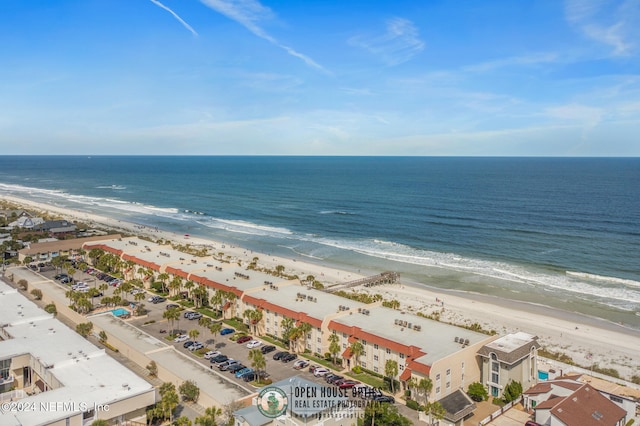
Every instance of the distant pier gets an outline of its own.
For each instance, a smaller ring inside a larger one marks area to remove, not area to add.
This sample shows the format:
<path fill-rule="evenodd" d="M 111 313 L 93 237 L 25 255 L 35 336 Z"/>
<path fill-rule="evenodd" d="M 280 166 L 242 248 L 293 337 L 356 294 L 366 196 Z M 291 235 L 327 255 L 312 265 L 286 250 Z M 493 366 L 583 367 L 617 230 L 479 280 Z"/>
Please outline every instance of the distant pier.
<path fill-rule="evenodd" d="M 367 277 L 359 279 L 336 285 L 326 289 L 326 291 L 331 293 L 336 291 L 354 287 L 359 286 L 371 287 L 379 285 L 390 284 L 394 284 L 399 282 L 400 277 L 400 273 L 387 271 L 374 276 Z"/>

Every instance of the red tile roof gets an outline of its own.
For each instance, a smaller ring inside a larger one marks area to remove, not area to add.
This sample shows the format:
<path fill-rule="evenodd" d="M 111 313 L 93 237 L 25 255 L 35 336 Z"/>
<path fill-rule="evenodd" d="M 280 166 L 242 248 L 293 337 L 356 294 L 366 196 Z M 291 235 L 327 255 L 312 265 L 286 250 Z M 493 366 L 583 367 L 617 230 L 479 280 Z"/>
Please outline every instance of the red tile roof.
<path fill-rule="evenodd" d="M 562 422 L 568 426 L 615 426 L 626 417 L 626 411 L 604 396 L 599 392 L 588 384 L 584 384 L 577 390 L 570 395 L 564 398 L 557 398 L 543 402 L 536 407 L 536 409 L 547 407 L 547 404 L 553 404 L 550 413 Z"/>
<path fill-rule="evenodd" d="M 341 356 L 344 359 L 349 359 L 351 358 L 353 354 L 352 355 L 351 349 L 352 348 L 348 347 L 343 352 Z"/>
<path fill-rule="evenodd" d="M 182 278 L 187 279 L 189 278 L 189 273 L 177 268 L 171 267 L 167 266 L 169 267 L 166 267 L 165 272 L 182 277 Z"/>
<path fill-rule="evenodd" d="M 412 370 L 409 368 L 405 368 L 401 375 L 400 374 L 399 378 L 401 381 L 406 381 L 410 379 Z"/>
<path fill-rule="evenodd" d="M 414 361 L 409 361 L 408 363 L 408 367 L 413 371 L 423 374 L 425 376 L 429 376 L 431 367 L 427 365 Z"/>
<path fill-rule="evenodd" d="M 266 309 L 272 311 L 299 322 L 303 322 L 308 323 L 314 327 L 319 328 L 322 326 L 322 320 L 310 316 L 306 313 L 292 310 L 250 295 L 245 295 L 242 300 L 246 303 L 254 306 L 259 309 Z"/>
<path fill-rule="evenodd" d="M 153 262 L 151 262 L 126 254 L 122 257 L 124 261 L 125 260 L 130 260 L 141 266 L 157 271 L 161 270 L 160 269 L 160 265 Z"/>
<path fill-rule="evenodd" d="M 365 331 L 356 326 L 348 326 L 340 323 L 333 319 L 329 324 L 328 328 L 337 332 L 347 334 L 348 336 L 352 336 L 360 340 L 364 340 L 369 343 L 373 343 L 383 347 L 388 348 L 399 353 L 405 354 L 409 358 L 417 358 L 426 354 L 419 347 L 406 345 Z"/>
<path fill-rule="evenodd" d="M 551 384 L 547 382 L 541 382 L 532 387 L 523 393 L 529 395 L 545 393 L 551 391 Z"/>
<path fill-rule="evenodd" d="M 209 279 L 205 277 L 202 277 L 191 274 L 190 279 L 201 284 L 215 289 L 234 293 L 236 296 L 240 297 L 243 293 L 241 290 L 234 287 L 219 283 L 215 281 Z"/>

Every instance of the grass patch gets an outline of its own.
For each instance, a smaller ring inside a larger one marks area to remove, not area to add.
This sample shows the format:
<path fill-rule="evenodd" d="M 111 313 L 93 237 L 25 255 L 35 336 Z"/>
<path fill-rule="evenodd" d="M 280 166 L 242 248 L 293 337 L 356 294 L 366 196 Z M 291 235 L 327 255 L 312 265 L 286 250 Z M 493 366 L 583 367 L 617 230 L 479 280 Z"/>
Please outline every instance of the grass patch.
<path fill-rule="evenodd" d="M 247 332 L 249 329 L 249 327 L 241 321 L 237 319 L 224 319 L 223 322 L 239 331 Z"/>
<path fill-rule="evenodd" d="M 178 304 L 182 305 L 184 307 L 191 308 L 195 306 L 196 305 L 192 302 L 187 300 L 177 300 Z"/>
<path fill-rule="evenodd" d="M 366 373 L 367 372 L 362 372 L 357 374 L 351 371 L 347 373 L 347 376 L 351 377 L 363 383 L 365 383 L 376 388 L 383 389 L 385 388 L 385 384 L 383 380 L 379 378 Z"/>
<path fill-rule="evenodd" d="M 571 365 L 576 365 L 572 358 L 565 354 L 561 352 L 552 352 L 542 348 L 537 351 L 539 356 L 551 359 L 565 363 Z"/>
<path fill-rule="evenodd" d="M 337 366 L 332 363 L 332 362 L 322 358 L 319 358 L 309 354 L 305 354 L 304 356 L 310 360 L 327 368 L 334 370 L 340 370 L 343 368 L 339 365 Z"/>
<path fill-rule="evenodd" d="M 260 339 L 270 343 L 283 349 L 288 349 L 288 348 L 285 344 L 280 341 L 269 336 L 265 336 L 267 335 L 263 336 L 260 336 Z"/>
<path fill-rule="evenodd" d="M 207 308 L 197 308 L 195 310 L 205 316 L 207 316 L 213 319 L 219 319 L 220 317 L 221 316 L 212 310 Z"/>

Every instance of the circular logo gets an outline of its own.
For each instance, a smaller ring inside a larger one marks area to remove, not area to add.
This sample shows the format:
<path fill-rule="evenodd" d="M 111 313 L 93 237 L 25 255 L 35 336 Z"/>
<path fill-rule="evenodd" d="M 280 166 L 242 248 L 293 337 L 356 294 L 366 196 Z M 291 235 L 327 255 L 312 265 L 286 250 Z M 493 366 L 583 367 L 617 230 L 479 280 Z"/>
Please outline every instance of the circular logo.
<path fill-rule="evenodd" d="M 281 389 L 277 387 L 271 386 L 263 389 L 259 394 L 257 400 L 257 406 L 259 411 L 265 416 L 271 418 L 278 417 L 285 413 L 288 406 L 288 398 L 285 392 Z"/>

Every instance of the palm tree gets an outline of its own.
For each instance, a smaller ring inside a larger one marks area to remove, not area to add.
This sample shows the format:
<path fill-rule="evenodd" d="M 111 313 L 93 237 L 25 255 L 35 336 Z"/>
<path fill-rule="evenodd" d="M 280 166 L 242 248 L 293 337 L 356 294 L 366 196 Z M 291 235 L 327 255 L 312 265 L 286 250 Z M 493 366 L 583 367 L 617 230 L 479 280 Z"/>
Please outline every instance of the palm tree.
<path fill-rule="evenodd" d="M 439 420 L 444 418 L 446 411 L 440 402 L 436 401 L 431 403 L 427 402 L 425 405 L 425 411 L 429 417 L 429 426 L 434 424 L 433 420 Z"/>
<path fill-rule="evenodd" d="M 258 335 L 258 323 L 262 320 L 263 316 L 263 313 L 261 309 L 249 309 L 245 311 L 244 310 L 243 316 L 248 319 L 249 319 L 250 324 L 253 325 L 254 329 L 254 334 Z"/>
<path fill-rule="evenodd" d="M 333 358 L 333 363 L 335 366 L 336 362 L 337 354 L 339 353 L 340 349 L 339 340 L 340 340 L 338 335 L 334 332 L 334 333 L 330 334 L 329 339 L 330 344 L 329 347 L 329 351 L 331 354 Z"/>
<path fill-rule="evenodd" d="M 180 312 L 179 308 L 175 307 L 167 310 L 163 313 L 163 318 L 167 319 L 167 320 L 171 325 L 173 329 L 173 333 L 171 334 L 175 334 L 175 329 L 173 326 L 174 322 L 177 321 L 179 322 L 180 316 Z"/>
<path fill-rule="evenodd" d="M 418 382 L 416 378 L 415 377 L 411 377 L 406 383 L 407 388 L 410 390 L 412 399 L 415 399 L 414 390 L 415 389 L 417 388 Z"/>
<path fill-rule="evenodd" d="M 302 338 L 302 342 L 303 350 L 307 348 L 306 346 L 308 334 L 313 328 L 310 323 L 306 323 L 302 322 L 304 323 L 299 324 L 297 328 L 299 329 L 299 334 L 300 334 L 299 338 Z"/>
<path fill-rule="evenodd" d="M 422 394 L 424 398 L 425 404 L 427 404 L 429 395 L 432 390 L 433 386 L 433 383 L 430 378 L 422 378 L 418 383 L 417 388 L 420 394 Z"/>
<path fill-rule="evenodd" d="M 275 268 L 276 271 L 279 276 L 281 276 L 283 273 L 285 269 L 286 268 L 282 265 L 277 265 Z"/>
<path fill-rule="evenodd" d="M 357 341 L 352 342 L 350 346 L 350 349 L 354 359 L 355 363 L 355 364 L 354 368 L 358 366 L 359 364 L 359 358 L 362 354 L 364 352 L 364 348 L 361 342 Z"/>
<path fill-rule="evenodd" d="M 200 284 L 192 291 L 193 296 L 193 300 L 196 308 L 203 306 L 204 303 L 207 299 L 208 294 L 205 286 Z"/>
<path fill-rule="evenodd" d="M 196 329 L 191 329 L 193 330 L 189 330 L 188 334 L 189 338 L 191 338 L 194 343 L 195 343 L 196 338 L 199 336 L 200 332 Z"/>
<path fill-rule="evenodd" d="M 195 418 L 194 423 L 198 426 L 217 426 L 216 417 L 222 415 L 222 409 L 217 407 L 207 407 L 203 416 L 199 416 Z"/>
<path fill-rule="evenodd" d="M 174 277 L 168 286 L 170 290 L 172 290 L 174 296 L 178 295 L 182 286 L 182 279 L 178 276 L 174 276 Z"/>
<path fill-rule="evenodd" d="M 191 291 L 195 286 L 196 285 L 194 281 L 188 280 L 184 285 L 184 287 L 187 291 L 187 298 L 190 299 L 191 297 Z"/>
<path fill-rule="evenodd" d="M 395 379 L 398 373 L 398 365 L 397 361 L 390 359 L 388 359 L 385 364 L 385 375 L 390 378 L 391 388 L 392 393 L 395 393 L 394 385 Z"/>
<path fill-rule="evenodd" d="M 212 320 L 208 317 L 204 316 L 200 318 L 199 317 L 198 324 L 200 326 L 204 328 L 202 329 L 208 329 L 211 324 Z"/>
<path fill-rule="evenodd" d="M 209 326 L 209 330 L 212 334 L 215 340 L 216 335 L 221 331 L 222 327 L 222 323 L 220 322 L 214 322 Z"/>
<path fill-rule="evenodd" d="M 166 280 L 168 280 L 170 276 L 166 273 L 160 273 L 157 278 L 161 281 L 163 293 L 166 293 L 167 291 L 166 285 L 167 286 Z"/>
<path fill-rule="evenodd" d="M 251 365 L 257 373 L 256 375 L 259 379 L 260 376 L 259 374 L 261 371 L 265 371 L 266 365 L 266 360 L 263 353 L 260 349 L 252 349 L 249 353 L 249 360 L 251 361 Z"/>

